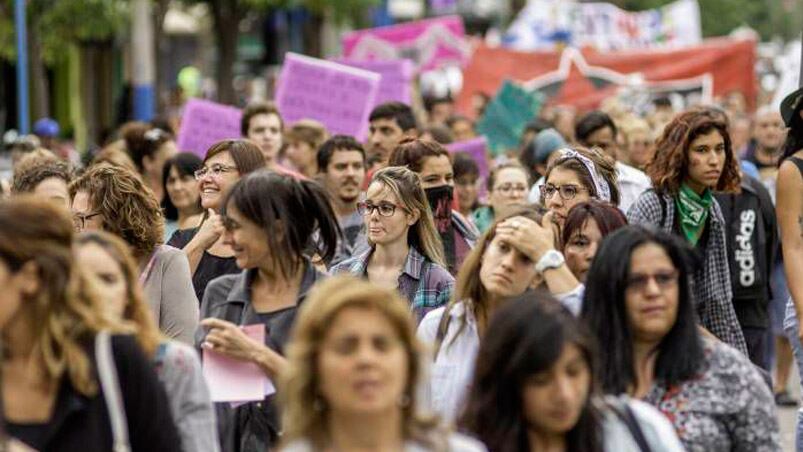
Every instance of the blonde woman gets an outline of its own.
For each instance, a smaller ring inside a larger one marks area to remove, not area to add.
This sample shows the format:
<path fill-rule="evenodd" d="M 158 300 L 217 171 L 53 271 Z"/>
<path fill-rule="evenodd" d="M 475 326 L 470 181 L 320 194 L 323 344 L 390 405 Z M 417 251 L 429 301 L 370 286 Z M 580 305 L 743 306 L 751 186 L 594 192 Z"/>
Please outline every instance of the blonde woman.
<path fill-rule="evenodd" d="M 114 449 L 110 413 L 124 413 L 126 422 L 117 423 L 127 429 L 128 444 L 116 443 L 133 451 L 175 451 L 181 449 L 180 439 L 170 414 L 166 395 L 147 359 L 133 337 L 113 334 L 110 341 L 112 359 L 104 361 L 95 356 L 95 337 L 104 330 L 114 333 L 123 330 L 105 317 L 91 283 L 78 275 L 72 256 L 73 226 L 64 209 L 48 201 L 21 196 L 0 203 L 0 285 L 0 330 L 3 342 L 3 363 L 0 373 L 3 398 L 2 416 L 6 433 L 38 451 L 106 451 Z M 104 395 L 112 385 L 100 385 L 96 362 L 110 362 L 116 372 L 122 411 L 107 404 Z"/>
<path fill-rule="evenodd" d="M 217 434 L 214 412 L 197 353 L 193 348 L 177 341 L 170 340 L 161 334 L 153 321 L 138 281 L 139 273 L 134 259 L 126 243 L 114 235 L 100 231 L 80 233 L 74 247 L 76 259 L 87 277 L 94 282 L 103 308 L 115 319 L 129 321 L 137 327 L 137 340 L 147 357 L 151 358 L 160 380 L 167 392 L 172 415 L 181 436 L 183 450 L 187 452 L 216 452 L 220 450 Z"/>
<path fill-rule="evenodd" d="M 449 451 L 471 452 L 485 450 L 480 444 L 468 438 L 444 431 L 435 417 L 421 415 L 415 396 L 423 362 L 407 304 L 395 291 L 347 276 L 341 276 L 327 280 L 315 288 L 301 311 L 288 351 L 288 366 L 282 380 L 281 392 L 284 411 L 283 451 L 288 452 L 304 452 L 316 450 Z"/>
<path fill-rule="evenodd" d="M 375 173 L 366 194 L 366 199 L 358 204 L 358 210 L 363 217 L 370 249 L 333 267 L 332 274 L 346 273 L 365 278 L 381 287 L 399 290 L 407 299 L 418 322 L 430 311 L 447 303 L 451 296 L 455 280 L 445 267 L 443 247 L 434 225 L 431 211 L 417 174 L 404 167 L 388 167 Z"/>

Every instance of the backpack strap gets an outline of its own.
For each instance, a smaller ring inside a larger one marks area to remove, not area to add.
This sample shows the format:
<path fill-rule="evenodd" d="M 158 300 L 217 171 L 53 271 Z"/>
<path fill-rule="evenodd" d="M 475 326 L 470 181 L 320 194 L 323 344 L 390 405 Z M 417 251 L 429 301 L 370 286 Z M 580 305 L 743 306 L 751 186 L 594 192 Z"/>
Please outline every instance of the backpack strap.
<path fill-rule="evenodd" d="M 113 438 L 113 452 L 131 452 L 128 434 L 128 425 L 116 367 L 114 362 L 110 336 L 108 331 L 100 331 L 95 337 L 95 349 L 97 368 L 100 383 L 105 400 L 112 430 Z"/>
<path fill-rule="evenodd" d="M 435 342 L 433 346 L 433 362 L 436 360 L 449 327 L 451 316 L 451 306 L 447 306 L 444 310 L 443 316 L 441 318 L 436 331 L 436 337 Z"/>

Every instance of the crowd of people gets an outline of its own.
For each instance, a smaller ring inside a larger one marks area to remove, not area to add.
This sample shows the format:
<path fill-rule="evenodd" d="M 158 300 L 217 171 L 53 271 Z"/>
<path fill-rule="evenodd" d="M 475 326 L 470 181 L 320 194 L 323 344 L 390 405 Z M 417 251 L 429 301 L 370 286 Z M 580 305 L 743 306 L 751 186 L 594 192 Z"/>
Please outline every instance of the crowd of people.
<path fill-rule="evenodd" d="M 762 106 L 754 114 L 701 105 L 667 115 L 662 103 L 647 119 L 610 105 L 575 118 L 570 107 L 546 107 L 527 128 L 519 148 L 479 163 L 469 154 L 448 152 L 446 143 L 475 137 L 473 120 L 452 113 L 449 101 L 439 102 L 426 122 L 408 105 L 391 101 L 371 111 L 368 140 L 329 134 L 324 125 L 308 119 L 288 126 L 273 103 L 253 103 L 244 110 L 240 136 L 217 142 L 201 156 L 177 150 L 174 131 L 158 123 L 130 122 L 82 167 L 43 147 L 18 153 L 0 215 L 0 326 L 4 348 L 1 377 L 4 436 L 19 450 L 245 451 L 773 451 L 781 449 L 776 406 L 798 403 L 785 391 L 793 360 L 803 372 L 803 282 L 794 272 L 803 266 L 803 90 L 788 95 L 779 112 Z M 246 403 L 213 402 L 200 358 L 209 353 L 252 365 L 278 388 Z M 244 327 L 264 326 L 264 341 L 253 340 Z M 796 445 L 803 451 L 803 414 L 801 410 Z M 746 120 L 751 135 L 734 130 Z"/>

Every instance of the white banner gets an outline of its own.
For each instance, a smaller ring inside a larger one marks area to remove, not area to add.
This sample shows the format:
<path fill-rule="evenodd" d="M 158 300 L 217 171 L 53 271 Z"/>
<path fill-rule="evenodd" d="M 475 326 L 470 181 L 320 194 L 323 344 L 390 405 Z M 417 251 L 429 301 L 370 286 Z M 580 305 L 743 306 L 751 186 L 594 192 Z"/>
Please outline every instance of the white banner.
<path fill-rule="evenodd" d="M 576 47 L 592 47 L 602 51 L 659 48 L 673 48 L 699 44 L 702 38 L 698 0 L 679 0 L 659 8 L 637 12 L 628 12 L 608 3 L 579 3 L 563 0 L 530 0 L 503 37 L 503 46 L 518 50 L 550 50 L 560 43 Z"/>

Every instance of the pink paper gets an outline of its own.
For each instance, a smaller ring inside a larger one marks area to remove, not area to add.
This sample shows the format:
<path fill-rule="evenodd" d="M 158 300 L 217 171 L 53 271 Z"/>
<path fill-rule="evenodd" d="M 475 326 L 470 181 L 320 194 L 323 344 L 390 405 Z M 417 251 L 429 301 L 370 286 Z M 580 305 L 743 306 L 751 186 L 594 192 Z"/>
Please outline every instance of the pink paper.
<path fill-rule="evenodd" d="M 203 349 L 203 373 L 209 388 L 212 402 L 234 402 L 238 404 L 263 400 L 265 396 L 275 391 L 271 382 L 256 364 L 229 358 L 212 350 Z M 260 324 L 242 326 L 243 331 L 251 338 L 264 344 L 264 325 Z"/>
<path fill-rule="evenodd" d="M 368 117 L 374 105 L 380 82 L 379 74 L 341 64 L 287 52 L 276 92 L 276 103 L 286 123 L 290 125 L 302 119 L 313 119 L 323 123 L 331 134 L 343 134 L 355 136 L 359 140 L 363 140 L 367 137 L 368 127 Z"/>
<path fill-rule="evenodd" d="M 374 105 L 375 106 L 392 101 L 397 101 L 410 105 L 412 98 L 412 83 L 414 76 L 414 71 L 413 62 L 407 59 L 403 59 L 382 61 L 361 61 L 341 58 L 333 61 L 343 64 L 377 73 L 381 76 L 380 83 Z"/>
<path fill-rule="evenodd" d="M 471 48 L 465 37 L 464 25 L 461 17 L 455 15 L 422 20 L 383 27 L 353 31 L 345 34 L 342 39 L 345 58 L 359 60 L 383 60 L 403 58 L 410 58 L 415 62 L 419 70 L 425 71 L 449 65 L 465 66 L 470 58 Z"/>
<path fill-rule="evenodd" d="M 240 122 L 242 113 L 239 109 L 226 105 L 199 99 L 190 99 L 185 105 L 178 134 L 177 145 L 180 151 L 192 152 L 204 159 L 208 149 L 216 142 L 226 139 L 235 139 L 240 138 Z"/>

